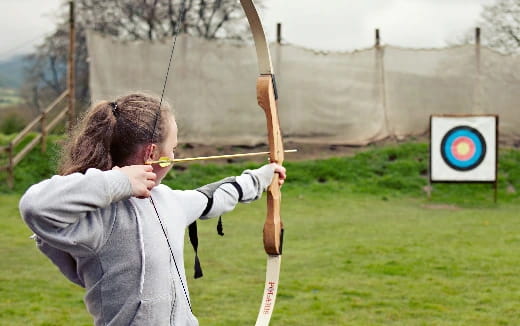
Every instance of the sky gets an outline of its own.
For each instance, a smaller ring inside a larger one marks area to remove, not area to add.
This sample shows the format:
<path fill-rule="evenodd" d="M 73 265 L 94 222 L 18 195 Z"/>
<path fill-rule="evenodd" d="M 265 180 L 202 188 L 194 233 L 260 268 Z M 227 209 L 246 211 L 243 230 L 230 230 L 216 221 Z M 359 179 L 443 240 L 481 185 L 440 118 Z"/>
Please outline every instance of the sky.
<path fill-rule="evenodd" d="M 369 47 L 374 44 L 374 30 L 379 27 L 382 43 L 406 47 L 422 48 L 441 47 L 448 45 L 462 35 L 475 28 L 483 5 L 492 4 L 497 0 L 278 0 L 264 0 L 266 8 L 261 13 L 267 35 L 270 40 L 275 40 L 276 23 L 282 23 L 282 37 L 284 42 L 317 50 L 348 51 Z M 33 50 L 34 46 L 53 30 L 53 20 L 57 14 L 63 0 L 0 0 L 0 62 L 14 55 L 28 53 Z"/>

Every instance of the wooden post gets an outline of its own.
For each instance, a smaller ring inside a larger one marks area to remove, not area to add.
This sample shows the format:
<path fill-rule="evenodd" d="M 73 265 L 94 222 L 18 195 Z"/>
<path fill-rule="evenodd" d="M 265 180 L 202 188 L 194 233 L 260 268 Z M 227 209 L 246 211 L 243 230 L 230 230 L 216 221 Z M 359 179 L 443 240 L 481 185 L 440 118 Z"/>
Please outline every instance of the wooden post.
<path fill-rule="evenodd" d="M 431 201 L 432 197 L 433 185 L 431 176 L 432 162 L 432 154 L 431 156 L 432 151 L 431 130 L 431 124 L 432 116 L 430 116 L 429 129 L 429 138 L 428 151 L 429 159 L 427 163 L 427 175 L 428 183 L 426 187 L 427 199 Z"/>
<path fill-rule="evenodd" d="M 7 183 L 9 188 L 12 189 L 14 188 L 14 164 L 13 160 L 14 154 L 14 147 L 12 143 L 10 143 L 7 149 L 8 155 L 8 163 L 7 172 L 8 176 L 7 179 Z"/>
<path fill-rule="evenodd" d="M 69 40 L 68 63 L 68 76 L 67 80 L 68 100 L 68 126 L 69 132 L 73 126 L 75 114 L 75 76 L 74 72 L 75 48 L 75 19 L 74 0 L 71 0 L 69 3 L 70 8 L 69 25 Z"/>
<path fill-rule="evenodd" d="M 280 44 L 281 44 L 282 40 L 282 30 L 281 32 L 282 27 L 281 23 L 277 23 L 277 43 Z"/>
<path fill-rule="evenodd" d="M 494 183 L 494 201 L 495 205 L 497 203 L 498 195 L 498 182 L 497 179 Z"/>
<path fill-rule="evenodd" d="M 375 29 L 375 47 L 378 48 L 380 47 L 380 36 L 379 29 Z"/>
<path fill-rule="evenodd" d="M 499 136 L 500 138 L 499 127 L 499 120 L 500 116 L 498 114 L 496 117 L 496 123 L 495 127 L 496 137 L 495 160 L 495 172 L 494 193 L 494 202 L 496 205 L 498 198 L 498 175 L 499 155 L 499 147 L 500 141 Z"/>
<path fill-rule="evenodd" d="M 46 123 L 46 119 L 47 115 L 45 111 L 44 110 L 41 114 L 40 125 L 40 131 L 42 135 L 41 142 L 41 152 L 44 153 L 46 152 L 47 132 L 45 125 Z"/>

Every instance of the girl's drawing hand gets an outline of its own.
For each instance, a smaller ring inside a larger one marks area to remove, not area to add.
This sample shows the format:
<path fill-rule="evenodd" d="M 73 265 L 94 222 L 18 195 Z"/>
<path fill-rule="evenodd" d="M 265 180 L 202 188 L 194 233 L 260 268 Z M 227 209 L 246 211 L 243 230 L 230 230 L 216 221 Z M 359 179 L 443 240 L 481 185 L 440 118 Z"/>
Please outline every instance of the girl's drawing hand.
<path fill-rule="evenodd" d="M 132 195 L 139 198 L 143 198 L 150 197 L 151 194 L 150 191 L 156 184 L 156 175 L 153 171 L 153 167 L 150 165 L 132 165 L 128 166 L 125 166 L 121 168 L 116 166 L 112 170 L 118 170 L 128 176 L 130 180 L 132 188 Z"/>

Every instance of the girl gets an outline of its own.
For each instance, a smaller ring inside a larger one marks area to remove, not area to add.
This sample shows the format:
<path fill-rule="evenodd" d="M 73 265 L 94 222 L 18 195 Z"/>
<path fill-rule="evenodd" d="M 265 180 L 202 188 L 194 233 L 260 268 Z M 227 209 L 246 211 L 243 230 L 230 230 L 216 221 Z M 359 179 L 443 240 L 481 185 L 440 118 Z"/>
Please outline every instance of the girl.
<path fill-rule="evenodd" d="M 285 181 L 285 168 L 276 164 L 268 164 L 256 170 L 246 170 L 240 176 L 228 178 L 195 190 L 187 191 L 172 190 L 160 182 L 171 168 L 143 164 L 164 156 L 173 157 L 177 142 L 177 128 L 175 120 L 168 107 L 152 97 L 133 93 L 111 102 L 102 102 L 94 106 L 79 125 L 76 133 L 65 146 L 60 169 L 60 174 L 33 186 L 25 193 L 20 202 L 20 208 L 23 219 L 34 233 L 38 247 L 60 270 L 68 279 L 86 289 L 84 300 L 97 325 L 199 325 L 192 313 L 183 262 L 184 235 L 186 227 L 199 218 L 216 217 L 233 209 L 238 202 L 250 202 L 259 198 L 277 172 L 280 176 L 280 185 Z"/>

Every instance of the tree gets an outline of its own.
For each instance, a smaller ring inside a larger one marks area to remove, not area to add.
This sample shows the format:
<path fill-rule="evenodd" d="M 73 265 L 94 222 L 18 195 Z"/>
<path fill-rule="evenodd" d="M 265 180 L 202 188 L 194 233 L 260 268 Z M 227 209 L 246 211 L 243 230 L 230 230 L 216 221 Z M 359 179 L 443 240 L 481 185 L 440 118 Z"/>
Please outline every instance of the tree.
<path fill-rule="evenodd" d="M 76 98 L 81 102 L 85 102 L 88 97 L 88 68 L 86 42 L 86 30 L 90 29 L 121 40 L 158 40 L 172 37 L 178 28 L 179 32 L 208 39 L 222 38 L 245 39 L 250 37 L 247 31 L 247 25 L 239 2 L 234 0 L 75 0 L 76 10 Z M 55 32 L 44 40 L 35 53 L 29 57 L 31 63 L 23 90 L 24 95 L 34 107 L 41 108 L 41 103 L 51 100 L 62 92 L 65 88 L 68 41 L 68 14 L 63 14 L 59 18 Z M 64 1 L 63 8 L 68 8 L 68 2 Z"/>
<path fill-rule="evenodd" d="M 33 54 L 27 56 L 28 68 L 26 71 L 25 81 L 21 89 L 21 94 L 30 105 L 40 111 L 47 103 L 51 101 L 64 91 L 66 87 L 67 61 L 69 34 L 68 24 L 63 22 L 58 24 L 55 32 L 51 35 L 46 37 Z M 80 86 L 78 89 L 81 93 L 85 90 L 82 90 L 84 65 L 86 51 L 84 51 L 84 39 L 80 40 L 85 33 L 77 33 L 80 39 L 76 46 L 76 61 L 77 81 Z"/>
<path fill-rule="evenodd" d="M 480 20 L 480 25 L 482 29 L 483 36 L 482 43 L 503 53 L 509 54 L 516 53 L 520 53 L 520 0 L 499 0 L 495 3 L 484 7 Z"/>

